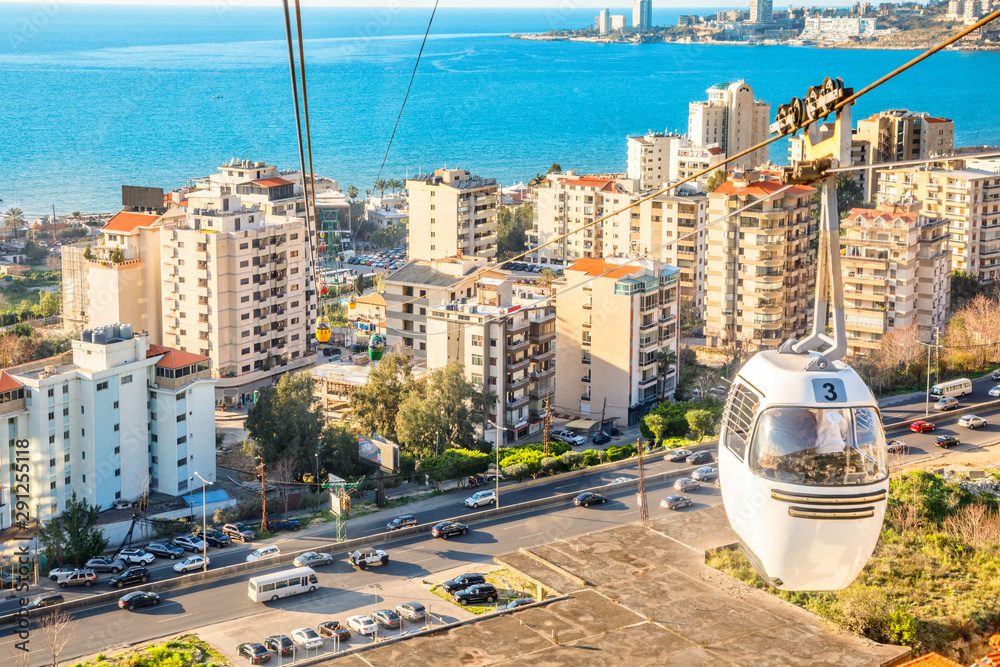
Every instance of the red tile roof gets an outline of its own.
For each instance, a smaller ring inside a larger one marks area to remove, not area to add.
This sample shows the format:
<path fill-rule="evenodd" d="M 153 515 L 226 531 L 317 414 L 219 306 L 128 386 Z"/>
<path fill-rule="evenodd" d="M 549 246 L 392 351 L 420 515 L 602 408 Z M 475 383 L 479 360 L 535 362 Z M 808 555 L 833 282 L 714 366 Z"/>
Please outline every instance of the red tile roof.
<path fill-rule="evenodd" d="M 899 665 L 896 667 L 964 667 L 964 665 L 944 657 L 936 653 L 929 653 Z"/>
<path fill-rule="evenodd" d="M 592 258 L 580 258 L 566 269 L 570 271 L 580 271 L 592 276 L 604 274 L 603 277 L 615 279 L 634 273 L 641 271 L 643 267 L 636 265 L 623 265 L 607 262 L 602 259 Z"/>
<path fill-rule="evenodd" d="M 103 229 L 107 231 L 131 232 L 140 227 L 147 227 L 152 225 L 160 216 L 159 214 L 152 214 L 133 212 L 120 211 L 110 219 Z"/>
<path fill-rule="evenodd" d="M 284 185 L 288 185 L 292 184 L 292 182 L 279 177 L 271 177 L 273 178 L 261 179 L 253 181 L 253 183 L 269 188 Z"/>
<path fill-rule="evenodd" d="M 583 176 L 584 177 L 564 178 L 560 178 L 558 181 L 570 185 L 578 185 L 584 187 L 594 187 L 601 191 L 610 192 L 617 192 L 618 190 L 613 179 L 598 178 Z"/>
<path fill-rule="evenodd" d="M 707 149 L 707 151 L 710 155 L 719 155 L 725 153 L 722 149 L 717 147 Z"/>
<path fill-rule="evenodd" d="M 779 182 L 771 180 L 760 180 L 752 182 L 745 186 L 737 187 L 732 180 L 728 180 L 712 192 L 730 196 L 751 196 L 759 198 L 767 196 L 772 194 L 784 186 Z M 790 196 L 795 196 L 813 193 L 816 189 L 806 186 L 795 185 L 782 194 Z"/>
<path fill-rule="evenodd" d="M 952 122 L 950 119 L 935 117 L 926 117 L 924 122 L 935 123 L 939 123 Z"/>
<path fill-rule="evenodd" d="M 184 367 L 201 362 L 209 361 L 209 357 L 195 354 L 167 347 L 151 344 L 147 352 L 147 358 L 159 355 L 164 355 L 156 364 L 157 367 L 175 369 Z"/>
<path fill-rule="evenodd" d="M 849 220 L 855 222 L 872 222 L 880 219 L 885 222 L 890 222 L 894 220 L 899 219 L 909 223 L 913 223 L 921 216 L 921 212 L 891 212 L 865 208 L 852 208 L 849 215 Z"/>
<path fill-rule="evenodd" d="M 0 392 L 6 392 L 23 387 L 23 385 L 5 371 L 0 370 Z"/>

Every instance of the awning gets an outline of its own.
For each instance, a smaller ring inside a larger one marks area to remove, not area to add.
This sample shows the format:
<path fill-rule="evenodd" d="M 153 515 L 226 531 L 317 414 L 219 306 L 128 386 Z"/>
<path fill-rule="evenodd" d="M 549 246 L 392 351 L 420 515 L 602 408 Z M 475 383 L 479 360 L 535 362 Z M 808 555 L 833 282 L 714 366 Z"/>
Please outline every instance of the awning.
<path fill-rule="evenodd" d="M 227 501 L 231 499 L 224 490 L 213 490 L 205 492 L 204 497 L 205 505 L 214 503 Z M 195 494 L 182 496 L 183 500 L 191 507 L 196 507 L 201 505 L 203 496 L 200 492 Z"/>
<path fill-rule="evenodd" d="M 595 420 L 587 420 L 581 419 L 572 421 L 566 424 L 565 427 L 570 429 L 589 430 L 599 423 Z"/>

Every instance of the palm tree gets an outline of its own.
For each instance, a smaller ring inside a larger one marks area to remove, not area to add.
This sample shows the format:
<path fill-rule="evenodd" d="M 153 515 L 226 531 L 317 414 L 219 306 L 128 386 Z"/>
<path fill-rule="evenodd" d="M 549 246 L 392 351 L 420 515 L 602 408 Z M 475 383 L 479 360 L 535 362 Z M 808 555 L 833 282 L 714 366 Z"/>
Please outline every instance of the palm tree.
<path fill-rule="evenodd" d="M 358 194 L 358 190 L 356 186 L 350 185 L 347 189 L 346 193 L 348 200 L 353 200 L 357 198 Z"/>
<path fill-rule="evenodd" d="M 398 189 L 402 190 L 404 188 L 404 184 L 401 180 L 397 179 L 391 179 L 389 182 L 389 186 L 392 190 L 393 193 Z"/>
<path fill-rule="evenodd" d="M 18 229 L 25 221 L 23 212 L 20 208 L 12 207 L 6 211 L 5 215 L 4 226 L 9 229 L 13 229 L 15 237 L 17 239 Z"/>
<path fill-rule="evenodd" d="M 556 278 L 556 274 L 549 268 L 544 268 L 539 273 L 538 282 L 547 288 L 549 295 L 552 295 L 552 284 Z"/>
<path fill-rule="evenodd" d="M 677 363 L 677 356 L 671 349 L 661 349 L 657 356 L 658 376 L 665 376 L 671 367 L 676 367 Z M 663 399 L 663 390 L 662 392 L 663 383 L 660 382 L 661 390 L 659 398 Z M 675 387 L 679 380 L 678 376 L 675 380 Z"/>
<path fill-rule="evenodd" d="M 541 185 L 545 180 L 546 176 L 540 173 L 536 173 L 535 177 L 530 180 L 528 184 L 529 187 L 536 187 Z"/>
<path fill-rule="evenodd" d="M 374 188 L 380 191 L 380 195 L 384 195 L 384 190 L 389 186 L 389 182 L 384 179 L 379 179 L 374 183 Z"/>

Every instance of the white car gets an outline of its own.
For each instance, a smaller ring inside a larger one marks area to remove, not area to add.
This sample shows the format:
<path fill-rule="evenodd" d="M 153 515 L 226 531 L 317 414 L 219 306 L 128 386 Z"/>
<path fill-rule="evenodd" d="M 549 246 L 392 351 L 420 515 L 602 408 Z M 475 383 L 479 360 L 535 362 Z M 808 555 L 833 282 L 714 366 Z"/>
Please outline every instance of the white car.
<path fill-rule="evenodd" d="M 890 453 L 908 454 L 909 450 L 908 446 L 904 441 L 898 440 L 891 440 L 887 442 L 887 451 Z"/>
<path fill-rule="evenodd" d="M 582 437 L 569 430 L 560 430 L 553 434 L 553 437 L 560 439 L 568 444 L 579 446 L 585 444 L 586 440 Z"/>
<path fill-rule="evenodd" d="M 184 573 L 201 570 L 209 565 L 210 565 L 210 558 L 197 555 L 188 557 L 177 563 L 173 566 L 173 570 L 180 573 Z"/>
<path fill-rule="evenodd" d="M 483 505 L 494 505 L 497 499 L 495 490 L 478 491 L 465 500 L 464 503 L 467 507 L 473 508 L 477 508 Z"/>
<path fill-rule="evenodd" d="M 995 386 L 989 390 L 989 396 L 994 397 L 1000 397 L 1000 385 Z"/>
<path fill-rule="evenodd" d="M 370 617 L 362 615 L 356 615 L 348 618 L 346 622 L 348 628 L 362 635 L 373 635 L 377 629 L 377 624 Z"/>
<path fill-rule="evenodd" d="M 618 477 L 613 479 L 610 484 L 619 484 L 627 482 L 632 481 L 632 479 L 633 478 L 621 476 L 623 477 Z"/>
<path fill-rule="evenodd" d="M 133 549 L 127 549 L 120 552 L 119 557 L 123 560 L 130 564 L 147 565 L 151 563 L 155 560 L 155 556 L 141 548 L 135 548 Z"/>
<path fill-rule="evenodd" d="M 292 631 L 290 637 L 294 643 L 307 649 L 318 648 L 323 645 L 323 639 L 313 628 L 301 628 Z"/>
<path fill-rule="evenodd" d="M 192 551 L 196 553 L 201 553 L 206 550 L 207 544 L 199 537 L 192 535 L 179 536 L 173 540 L 174 544 L 182 548 L 186 551 Z"/>
<path fill-rule="evenodd" d="M 958 424 L 963 427 L 971 429 L 979 428 L 987 425 L 987 421 L 983 418 L 976 415 L 964 415 L 959 419 Z"/>
<path fill-rule="evenodd" d="M 276 557 L 276 556 L 280 555 L 280 549 L 275 545 L 267 545 L 269 546 L 262 547 L 249 554 L 246 558 L 246 562 L 252 562 L 258 560 Z"/>

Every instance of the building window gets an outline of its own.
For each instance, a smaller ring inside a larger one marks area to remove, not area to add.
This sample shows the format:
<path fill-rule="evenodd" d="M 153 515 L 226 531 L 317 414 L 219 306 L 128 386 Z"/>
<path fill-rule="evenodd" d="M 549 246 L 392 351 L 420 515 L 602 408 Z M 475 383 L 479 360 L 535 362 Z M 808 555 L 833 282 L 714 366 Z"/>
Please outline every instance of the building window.
<path fill-rule="evenodd" d="M 63 436 L 64 440 L 68 440 L 70 437 L 70 431 L 67 430 L 66 432 L 65 430 Z"/>
<path fill-rule="evenodd" d="M 65 454 L 64 457 L 64 462 L 66 463 L 70 462 L 70 456 L 69 454 Z"/>
<path fill-rule="evenodd" d="M 71 483 L 71 479 L 68 475 L 64 480 L 65 486 L 69 486 Z"/>
<path fill-rule="evenodd" d="M 54 420 L 54 417 L 55 413 L 53 412 L 49 412 L 48 415 L 48 420 L 50 421 Z"/>
<path fill-rule="evenodd" d="M 63 394 L 67 394 L 69 393 L 69 389 L 68 385 L 63 385 L 62 388 L 62 392 Z"/>
<path fill-rule="evenodd" d="M 54 397 L 54 388 L 49 388 L 47 393 L 48 397 Z"/>
<path fill-rule="evenodd" d="M 121 384 L 127 384 L 132 382 L 133 381 L 133 377 L 131 374 L 126 376 L 122 376 L 121 380 Z"/>
<path fill-rule="evenodd" d="M 182 436 L 177 439 L 177 443 L 178 445 L 185 444 L 187 440 L 186 434 L 185 436 Z"/>
<path fill-rule="evenodd" d="M 55 442 L 55 435 L 50 435 L 49 438 L 49 444 L 54 444 Z"/>
<path fill-rule="evenodd" d="M 50 459 L 50 467 L 55 467 L 56 463 L 56 459 L 55 458 L 51 458 L 53 459 Z"/>
<path fill-rule="evenodd" d="M 249 372 L 250 370 L 250 365 L 244 365 L 241 370 L 241 372 Z"/>
<path fill-rule="evenodd" d="M 242 278 L 240 282 L 241 285 L 248 285 L 249 283 L 249 278 Z"/>
<path fill-rule="evenodd" d="M 50 485 L 50 490 L 55 490 L 56 488 L 56 482 L 51 482 Z"/>
<path fill-rule="evenodd" d="M 151 442 L 155 443 L 158 442 L 158 438 L 157 434 L 151 434 L 150 436 Z"/>
<path fill-rule="evenodd" d="M 240 262 L 240 268 L 244 268 L 248 267 L 249 263 L 249 262 L 245 260 Z"/>
<path fill-rule="evenodd" d="M 120 469 L 116 469 L 114 475 L 116 477 L 120 477 L 121 470 Z"/>
<path fill-rule="evenodd" d="M 472 354 L 471 357 L 472 365 L 477 366 L 483 366 L 483 355 L 479 354 Z"/>
<path fill-rule="evenodd" d="M 188 486 L 188 482 L 186 479 L 181 481 L 178 484 L 178 489 L 179 491 L 183 491 L 187 490 Z"/>
<path fill-rule="evenodd" d="M 119 409 L 119 401 L 115 401 L 113 404 L 113 409 Z"/>
<path fill-rule="evenodd" d="M 63 413 L 62 413 L 64 417 L 68 417 L 69 413 L 69 408 L 67 407 L 63 409 Z"/>
<path fill-rule="evenodd" d="M 114 453 L 116 454 L 120 454 L 120 446 L 116 446 L 114 449 Z"/>
<path fill-rule="evenodd" d="M 151 459 L 152 464 L 154 464 L 154 465 L 158 463 L 158 457 L 154 456 L 152 456 Z"/>
<path fill-rule="evenodd" d="M 250 314 L 248 313 L 246 313 L 241 315 L 241 320 L 247 320 L 250 318 Z"/>
<path fill-rule="evenodd" d="M 248 249 L 248 243 L 243 243 L 239 245 L 239 249 L 241 250 L 245 250 Z"/>
<path fill-rule="evenodd" d="M 104 381 L 97 384 L 96 389 L 98 391 L 106 390 L 108 387 L 108 381 Z"/>
<path fill-rule="evenodd" d="M 250 348 L 248 347 L 249 348 L 244 348 L 241 350 L 241 354 L 244 355 L 250 354 Z"/>
<path fill-rule="evenodd" d="M 177 466 L 178 468 L 186 465 L 187 461 L 186 456 L 185 458 L 181 458 L 177 460 Z"/>
<path fill-rule="evenodd" d="M 181 414 L 177 416 L 176 420 L 178 423 L 181 422 L 186 421 L 186 414 Z"/>
<path fill-rule="evenodd" d="M 483 383 L 483 374 L 477 373 L 471 373 L 471 379 L 472 383 L 481 386 Z"/>
<path fill-rule="evenodd" d="M 119 432 L 120 428 L 120 424 L 115 424 L 114 426 L 114 430 L 115 432 Z"/>
<path fill-rule="evenodd" d="M 241 332 L 241 337 L 247 337 L 249 336 L 251 332 L 248 330 L 244 330 L 246 331 Z"/>
<path fill-rule="evenodd" d="M 249 301 L 250 299 L 249 295 L 247 295 L 242 297 L 241 298 L 241 303 L 245 303 Z"/>
<path fill-rule="evenodd" d="M 157 421 L 157 413 L 153 412 L 152 414 L 151 412 L 151 420 L 153 421 Z"/>

